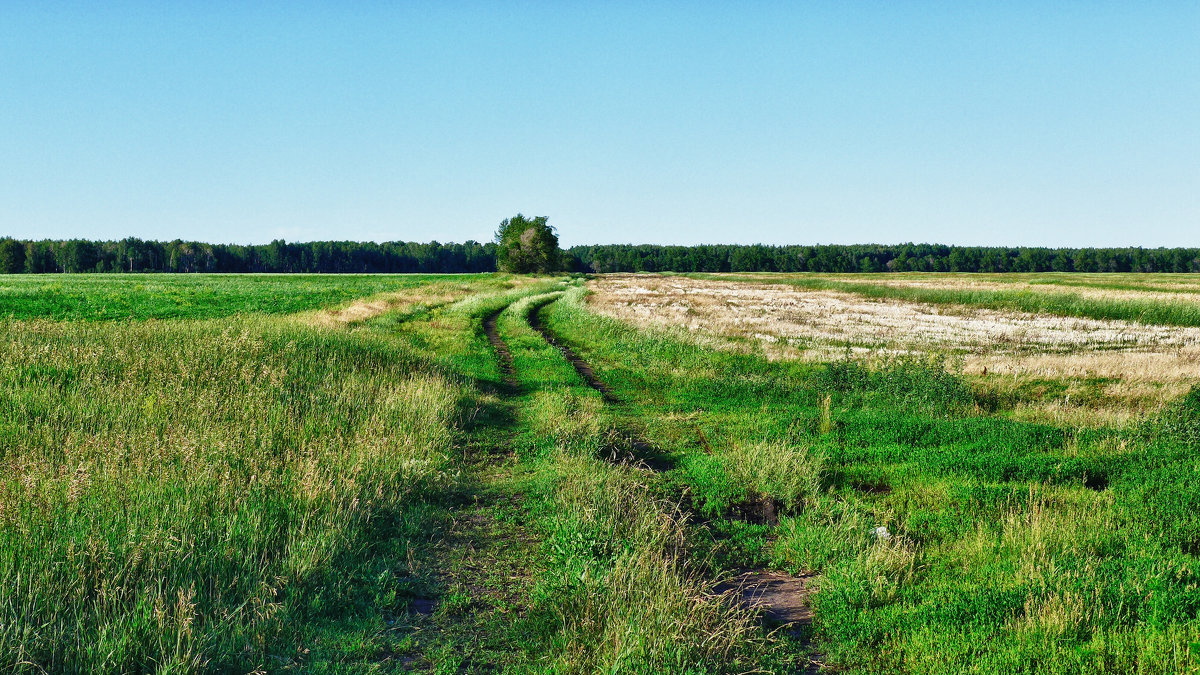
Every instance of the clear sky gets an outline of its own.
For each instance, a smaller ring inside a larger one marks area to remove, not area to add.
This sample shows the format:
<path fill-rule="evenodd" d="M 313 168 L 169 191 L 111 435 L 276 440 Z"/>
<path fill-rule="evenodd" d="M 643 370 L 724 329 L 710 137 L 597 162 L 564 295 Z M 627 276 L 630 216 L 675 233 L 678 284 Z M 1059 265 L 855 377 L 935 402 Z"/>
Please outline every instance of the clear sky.
<path fill-rule="evenodd" d="M 565 243 L 895 243 L 907 241 L 967 244 L 1200 246 L 1200 2 L 621 2 L 467 3 L 21 2 L 0 0 L 0 233 L 26 238 L 147 238 L 259 243 L 274 239 L 489 240 L 500 220 L 517 212 L 549 216 Z"/>

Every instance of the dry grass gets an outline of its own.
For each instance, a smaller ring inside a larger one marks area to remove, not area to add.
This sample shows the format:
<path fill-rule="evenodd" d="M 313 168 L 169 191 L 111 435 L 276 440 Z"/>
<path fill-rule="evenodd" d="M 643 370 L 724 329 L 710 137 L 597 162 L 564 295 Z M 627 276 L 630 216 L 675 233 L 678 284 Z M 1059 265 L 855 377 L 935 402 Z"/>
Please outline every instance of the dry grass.
<path fill-rule="evenodd" d="M 787 273 L 738 273 L 739 277 L 759 279 L 768 283 L 778 283 L 782 280 L 801 278 L 821 278 L 898 287 L 968 290 L 1018 290 L 1036 293 L 1068 292 L 1106 298 L 1150 299 L 1173 302 L 1200 302 L 1200 274 L 1156 274 L 1134 273 L 1123 274 L 1103 273 L 1090 274 L 1072 273 L 927 273 L 913 272 L 893 274 L 788 274 Z"/>
<path fill-rule="evenodd" d="M 1037 283 L 1027 279 L 1007 281 L 964 275 L 944 275 L 913 277 L 906 275 L 865 275 L 853 278 L 856 283 L 871 283 L 899 288 L 922 288 L 967 290 L 1013 290 L 1034 293 L 1059 293 L 1068 292 L 1083 298 L 1104 300 L 1119 299 L 1151 301 L 1155 302 L 1200 304 L 1200 288 L 1194 284 L 1154 281 L 1138 283 L 1139 289 L 1108 286 L 1100 279 L 1095 286 L 1081 285 L 1086 281 L 1081 279 L 1079 284 L 1062 285 L 1053 283 Z"/>
<path fill-rule="evenodd" d="M 872 299 L 838 291 L 808 290 L 782 285 L 639 275 L 605 275 L 592 282 L 591 307 L 600 313 L 644 326 L 677 326 L 703 335 L 756 340 L 777 355 L 821 361 L 840 357 L 847 351 L 864 356 L 887 352 L 923 353 L 934 352 L 962 355 L 965 372 L 1000 393 L 1013 392 L 1036 380 L 1062 381 L 1066 386 L 1060 396 L 1019 404 L 1014 413 L 1022 419 L 1092 425 L 1123 425 L 1147 416 L 1200 381 L 1200 329 L 941 305 L 890 299 Z M 1072 383 L 1106 379 L 1102 397 L 1083 395 Z M 948 277 L 890 283 L 988 283 Z M 1171 299 L 1191 296 L 1181 293 L 1151 294 Z"/>
<path fill-rule="evenodd" d="M 479 282 L 475 280 L 448 280 L 430 283 L 396 292 L 381 293 L 373 296 L 356 300 L 343 306 L 300 313 L 295 316 L 302 324 L 330 328 L 351 326 L 377 317 L 389 312 L 407 312 L 422 308 L 433 308 L 469 298 L 476 300 L 481 299 Z M 496 287 L 507 290 L 519 289 L 539 281 L 529 277 L 514 277 L 499 280 Z"/>
<path fill-rule="evenodd" d="M 322 309 L 297 315 L 304 323 L 325 327 L 335 327 L 351 325 L 371 319 L 391 311 L 404 311 L 420 305 L 429 306 L 439 306 L 464 297 L 473 291 L 468 283 L 448 282 L 430 284 L 414 289 L 407 289 L 401 292 L 383 293 L 367 298 L 356 300 L 347 305 L 338 308 Z"/>
<path fill-rule="evenodd" d="M 1021 355 L 1070 354 L 1115 351 L 1158 353 L 1180 351 L 1189 360 L 1200 354 L 1200 329 L 1171 327 L 969 308 L 950 308 L 926 303 L 870 299 L 836 291 L 810 291 L 780 286 L 667 277 L 612 275 L 594 281 L 591 306 L 604 314 L 645 324 L 678 325 L 728 336 L 751 337 L 800 345 L 808 348 L 825 346 L 839 352 L 848 346 L 906 351 L 946 350 L 975 355 Z"/>

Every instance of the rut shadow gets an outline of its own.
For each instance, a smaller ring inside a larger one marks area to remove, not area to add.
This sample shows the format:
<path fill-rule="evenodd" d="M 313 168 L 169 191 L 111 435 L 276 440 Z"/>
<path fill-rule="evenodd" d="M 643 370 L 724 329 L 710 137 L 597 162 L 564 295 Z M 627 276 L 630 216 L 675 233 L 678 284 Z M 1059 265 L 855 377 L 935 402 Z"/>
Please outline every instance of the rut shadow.
<path fill-rule="evenodd" d="M 852 490 L 860 495 L 875 496 L 889 495 L 893 490 L 890 479 L 884 475 L 873 475 L 851 474 L 838 469 L 832 469 L 825 472 L 821 480 L 821 487 L 828 491 L 839 491 L 845 489 Z"/>
<path fill-rule="evenodd" d="M 603 459 L 613 464 L 628 465 L 644 469 L 656 473 L 661 473 L 672 470 L 676 465 L 675 459 L 657 447 L 635 434 L 621 428 L 614 428 L 612 438 L 603 450 Z"/>
<path fill-rule="evenodd" d="M 607 460 L 613 463 L 638 466 L 657 473 L 666 472 L 676 467 L 675 460 L 668 454 L 638 434 L 626 429 L 616 428 L 613 440 L 605 450 Z M 621 404 L 621 400 L 596 374 L 594 368 L 581 357 L 563 340 L 541 322 L 539 312 L 555 300 L 549 300 L 532 308 L 528 316 L 529 326 L 540 334 L 546 342 L 558 350 L 589 387 L 600 393 L 604 401 L 609 404 Z"/>

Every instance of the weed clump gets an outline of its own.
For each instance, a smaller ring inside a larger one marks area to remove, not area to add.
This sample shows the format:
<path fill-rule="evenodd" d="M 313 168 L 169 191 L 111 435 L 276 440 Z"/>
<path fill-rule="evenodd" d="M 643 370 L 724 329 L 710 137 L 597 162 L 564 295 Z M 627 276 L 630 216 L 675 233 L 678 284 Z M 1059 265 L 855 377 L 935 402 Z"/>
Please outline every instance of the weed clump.
<path fill-rule="evenodd" d="M 864 364 L 848 356 L 832 363 L 818 376 L 818 386 L 841 396 L 843 403 L 883 403 L 913 408 L 923 411 L 956 412 L 974 404 L 974 396 L 970 387 L 961 376 L 962 365 L 960 361 L 952 361 L 944 355 L 891 355 L 883 357 L 873 364 Z"/>
<path fill-rule="evenodd" d="M 778 521 L 779 516 L 798 511 L 820 491 L 825 458 L 821 451 L 780 441 L 740 442 L 718 454 L 693 456 L 685 463 L 681 479 L 690 491 L 693 507 L 706 518 L 733 517 L 751 522 L 770 524 Z"/>
<path fill-rule="evenodd" d="M 1192 388 L 1187 395 L 1170 406 L 1161 416 L 1157 431 L 1172 444 L 1194 449 L 1200 447 L 1200 386 Z"/>

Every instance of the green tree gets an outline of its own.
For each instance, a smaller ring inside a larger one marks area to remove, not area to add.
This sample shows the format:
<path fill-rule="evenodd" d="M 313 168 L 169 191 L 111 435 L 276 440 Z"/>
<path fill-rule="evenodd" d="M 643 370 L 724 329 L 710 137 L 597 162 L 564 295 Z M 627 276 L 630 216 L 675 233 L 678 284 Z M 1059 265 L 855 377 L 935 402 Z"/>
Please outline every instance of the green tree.
<path fill-rule="evenodd" d="M 562 270 L 562 258 L 557 236 L 553 227 L 547 225 L 548 217 L 541 216 L 530 219 L 518 213 L 515 217 L 502 221 L 496 233 L 497 251 L 497 265 L 500 270 L 518 273 L 547 273 Z"/>

